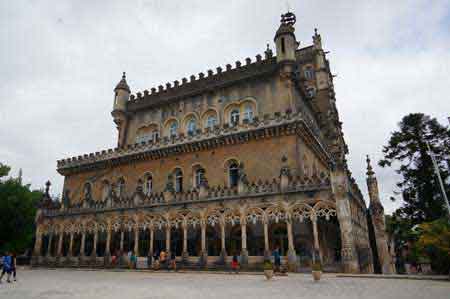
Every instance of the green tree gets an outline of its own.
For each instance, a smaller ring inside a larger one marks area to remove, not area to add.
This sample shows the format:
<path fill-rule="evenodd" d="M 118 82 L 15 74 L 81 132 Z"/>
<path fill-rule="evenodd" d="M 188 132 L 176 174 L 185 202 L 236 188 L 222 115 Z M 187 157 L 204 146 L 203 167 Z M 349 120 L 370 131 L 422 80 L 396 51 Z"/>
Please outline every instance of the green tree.
<path fill-rule="evenodd" d="M 38 191 L 31 191 L 29 185 L 22 185 L 19 179 L 10 178 L 0 182 L 0 250 L 12 250 L 21 253 L 26 249 L 32 247 L 32 243 L 34 231 L 34 220 L 37 202 L 42 198 L 42 192 Z M 9 167 L 0 163 L 1 176 L 7 176 L 9 172 Z"/>
<path fill-rule="evenodd" d="M 434 171 L 432 161 L 428 151 L 426 142 L 430 143 L 431 151 L 435 154 L 445 186 L 446 193 L 449 195 L 450 187 L 448 183 L 449 172 L 450 146 L 450 129 L 441 125 L 436 119 L 420 113 L 406 115 L 399 124 L 399 130 L 392 133 L 388 145 L 383 147 L 384 158 L 378 164 L 383 167 L 395 167 L 397 173 L 401 174 L 402 180 L 396 184 L 399 189 L 402 196 L 403 204 L 396 212 L 397 216 L 411 220 L 411 225 L 419 224 L 425 221 L 432 221 L 445 216 L 446 212 L 443 199 L 437 178 Z"/>
<path fill-rule="evenodd" d="M 421 254 L 421 255 L 429 257 L 433 269 L 440 273 L 449 273 L 450 267 L 450 223 L 446 219 L 442 218 L 431 222 L 422 223 L 419 227 L 419 238 L 415 245 Z"/>
<path fill-rule="evenodd" d="M 0 178 L 4 177 L 8 175 L 10 170 L 10 167 L 1 163 L 0 164 Z"/>

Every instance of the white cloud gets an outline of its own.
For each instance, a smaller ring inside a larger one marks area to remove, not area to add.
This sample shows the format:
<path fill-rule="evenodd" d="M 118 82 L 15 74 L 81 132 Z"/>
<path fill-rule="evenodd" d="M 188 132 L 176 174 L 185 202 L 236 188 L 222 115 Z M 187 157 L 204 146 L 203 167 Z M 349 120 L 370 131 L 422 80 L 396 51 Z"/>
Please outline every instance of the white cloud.
<path fill-rule="evenodd" d="M 56 159 L 114 147 L 116 134 L 110 114 L 112 102 L 112 91 L 123 70 L 127 71 L 132 90 L 141 90 L 161 84 L 262 53 L 267 42 L 273 44 L 273 37 L 278 25 L 279 17 L 286 9 L 284 1 L 139 1 L 132 3 L 125 1 L 39 1 L 4 1 L 0 3 L 0 88 L 3 92 L 0 98 L 0 161 L 13 165 L 13 173 L 23 168 L 25 181 L 31 181 L 34 187 L 41 187 L 48 177 L 53 181 L 55 194 L 62 191 L 62 177 L 56 173 Z M 381 158 L 381 149 L 403 115 L 412 112 L 425 112 L 445 122 L 450 106 L 446 93 L 450 73 L 449 2 L 444 1 L 302 1 L 291 3 L 291 8 L 297 15 L 296 33 L 303 46 L 310 44 L 314 26 L 318 27 L 327 50 L 333 71 L 339 75 L 335 80 L 338 106 L 347 142 L 350 148 L 349 165 L 362 190 L 366 194 L 365 177 L 365 153 L 371 154 L 374 163 Z M 375 167 L 386 209 L 391 212 L 394 207 L 386 198 L 393 192 L 396 176 L 393 170 Z"/>

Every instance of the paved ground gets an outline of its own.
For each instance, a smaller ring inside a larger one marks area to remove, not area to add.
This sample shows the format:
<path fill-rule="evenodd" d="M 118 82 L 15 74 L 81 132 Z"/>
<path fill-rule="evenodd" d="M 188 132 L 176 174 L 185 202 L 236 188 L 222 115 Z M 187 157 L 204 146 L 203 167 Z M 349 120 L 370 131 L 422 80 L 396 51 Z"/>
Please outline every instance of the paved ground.
<path fill-rule="evenodd" d="M 331 298 L 335 299 L 344 298 L 349 299 L 354 298 L 411 299 L 420 298 L 435 299 L 450 299 L 450 282 L 417 280 L 393 279 L 353 278 L 339 278 L 332 275 L 326 275 L 319 283 L 314 283 L 310 274 L 291 274 L 287 277 L 276 277 L 271 281 L 265 281 L 264 276 L 260 275 L 197 273 L 178 273 L 126 272 L 59 270 L 23 270 L 18 273 L 19 282 L 8 284 L 4 282 L 0 285 L 0 298 L 11 299 L 19 299 L 42 298 L 55 299 L 98 298 L 119 299 L 130 298 L 134 299 L 149 298 L 229 298 L 255 298 L 259 299 L 272 298 Z"/>

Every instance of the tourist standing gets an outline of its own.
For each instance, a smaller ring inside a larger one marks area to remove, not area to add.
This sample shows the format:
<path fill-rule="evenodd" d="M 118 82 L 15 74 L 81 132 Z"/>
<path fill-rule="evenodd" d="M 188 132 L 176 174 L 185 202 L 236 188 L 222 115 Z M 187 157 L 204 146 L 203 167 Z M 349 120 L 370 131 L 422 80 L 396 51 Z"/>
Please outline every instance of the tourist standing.
<path fill-rule="evenodd" d="M 231 266 L 232 270 L 235 274 L 238 274 L 239 270 L 239 263 L 237 254 L 235 253 L 232 258 Z"/>
<path fill-rule="evenodd" d="M 163 250 L 161 250 L 159 259 L 160 263 L 160 266 L 164 268 L 165 266 L 166 268 L 166 252 Z"/>
<path fill-rule="evenodd" d="M 174 251 L 172 251 L 171 254 L 171 258 L 170 262 L 171 264 L 171 268 L 175 271 L 177 271 L 176 266 L 176 256 Z"/>
<path fill-rule="evenodd" d="M 280 270 L 281 262 L 281 258 L 280 253 L 278 245 L 273 252 L 274 262 L 275 268 L 275 272 L 279 272 Z"/>
<path fill-rule="evenodd" d="M 8 283 L 12 282 L 10 280 L 12 265 L 12 259 L 8 252 L 7 251 L 3 257 L 3 268 L 2 273 L 0 277 L 0 284 L 5 273 L 7 274 L 7 281 Z"/>

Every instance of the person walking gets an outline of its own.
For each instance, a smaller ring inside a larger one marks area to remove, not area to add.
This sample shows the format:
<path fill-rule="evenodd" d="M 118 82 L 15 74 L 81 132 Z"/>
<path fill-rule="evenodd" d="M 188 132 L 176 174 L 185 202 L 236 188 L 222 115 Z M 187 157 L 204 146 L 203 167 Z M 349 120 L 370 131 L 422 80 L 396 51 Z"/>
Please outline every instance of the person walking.
<path fill-rule="evenodd" d="M 12 267 L 11 272 L 12 270 L 13 279 L 14 281 L 18 281 L 16 279 L 16 267 L 17 257 L 15 252 L 13 252 L 12 257 Z"/>
<path fill-rule="evenodd" d="M 277 247 L 276 245 L 274 252 L 273 250 L 274 263 L 275 267 L 274 272 L 279 272 L 280 270 L 281 262 L 281 258 L 278 245 Z"/>
<path fill-rule="evenodd" d="M 7 274 L 7 281 L 8 283 L 12 282 L 10 280 L 12 265 L 12 259 L 8 252 L 7 251 L 3 257 L 3 268 L 2 272 L 0 276 L 0 284 L 2 280 L 5 273 Z"/>

